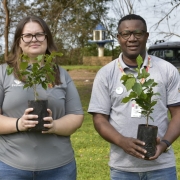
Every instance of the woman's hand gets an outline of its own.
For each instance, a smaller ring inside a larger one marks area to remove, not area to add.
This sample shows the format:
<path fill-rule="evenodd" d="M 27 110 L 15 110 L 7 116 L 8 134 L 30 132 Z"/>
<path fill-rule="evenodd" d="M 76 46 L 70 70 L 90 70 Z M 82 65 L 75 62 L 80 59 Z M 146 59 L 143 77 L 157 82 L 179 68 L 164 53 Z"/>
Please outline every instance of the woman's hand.
<path fill-rule="evenodd" d="M 46 124 L 44 124 L 44 127 L 48 128 L 48 130 L 44 131 L 41 132 L 45 134 L 46 133 L 54 133 L 55 126 L 55 122 L 54 124 L 52 116 L 52 111 L 49 109 L 47 109 L 47 110 L 49 114 L 49 116 L 48 117 L 44 117 L 43 120 L 50 123 Z"/>
<path fill-rule="evenodd" d="M 65 136 L 69 136 L 75 132 L 78 128 L 80 128 L 83 121 L 83 118 L 84 116 L 80 114 L 81 115 L 72 114 L 68 114 L 58 119 L 54 120 L 53 121 L 52 115 L 52 111 L 49 109 L 46 110 L 49 112 L 49 116 L 44 118 L 44 121 L 49 122 L 49 124 L 44 124 L 44 128 L 45 127 L 49 130 L 43 131 L 41 132 L 43 133 L 50 134 L 54 133 L 53 134 Z"/>
<path fill-rule="evenodd" d="M 33 112 L 33 108 L 29 108 L 27 109 L 26 109 L 23 115 L 19 120 L 17 125 L 20 132 L 21 131 L 28 131 L 29 128 L 35 127 L 38 123 L 39 122 L 31 119 L 37 119 L 38 117 L 38 115 L 29 114 L 32 110 Z"/>

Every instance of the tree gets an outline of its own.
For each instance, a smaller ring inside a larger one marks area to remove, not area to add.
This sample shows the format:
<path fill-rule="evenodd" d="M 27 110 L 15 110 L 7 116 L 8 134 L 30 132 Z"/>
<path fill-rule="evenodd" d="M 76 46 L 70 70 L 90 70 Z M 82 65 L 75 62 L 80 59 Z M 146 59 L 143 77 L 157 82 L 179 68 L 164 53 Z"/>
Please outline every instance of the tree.
<path fill-rule="evenodd" d="M 141 0 L 113 0 L 111 4 L 111 14 L 115 15 L 112 17 L 102 19 L 104 20 L 104 22 L 105 26 L 108 31 L 108 36 L 115 41 L 113 42 L 115 43 L 111 43 L 112 54 L 115 58 L 117 55 L 117 50 L 121 48 L 118 47 L 114 49 L 115 44 L 118 44 L 117 39 L 117 31 L 118 21 L 124 16 L 128 14 L 136 13 L 137 10 L 138 12 L 138 8 L 141 4 Z"/>
<path fill-rule="evenodd" d="M 137 14 L 141 15 L 146 21 L 149 28 L 150 36 L 148 40 L 148 43 L 153 43 L 158 39 L 156 38 L 161 38 L 165 40 L 169 40 L 173 37 L 180 37 L 179 29 L 180 25 L 179 17 L 180 5 L 180 0 L 154 0 L 150 1 L 134 0 L 113 0 L 113 3 L 112 8 L 115 15 L 117 21 L 125 15 L 134 13 Z"/>
<path fill-rule="evenodd" d="M 180 28 L 179 16 L 178 16 L 180 9 L 180 0 L 165 0 L 167 1 L 158 0 L 158 2 L 154 3 L 153 7 L 154 11 L 154 14 L 159 16 L 160 17 L 151 28 L 152 29 L 157 30 L 159 34 L 164 35 L 164 38 L 168 40 L 169 39 L 173 36 L 176 36 L 180 38 L 179 28 Z M 166 28 L 162 28 L 162 26 L 166 25 Z"/>
<path fill-rule="evenodd" d="M 141 3 L 141 0 L 115 0 L 113 1 L 113 5 L 112 7 L 114 12 L 118 18 L 119 19 L 120 19 L 124 16 L 128 14 L 133 14 L 137 12 L 137 5 L 138 7 Z"/>
<path fill-rule="evenodd" d="M 7 0 L 3 0 L 2 2 L 4 7 L 5 15 L 6 13 L 5 22 L 5 26 L 4 30 L 5 28 L 4 32 L 5 44 L 5 51 L 4 56 L 5 60 L 7 60 L 8 54 L 8 41 L 9 27 L 9 22 L 10 24 L 9 19 L 9 12 L 8 5 L 6 4 L 8 4 Z"/>
<path fill-rule="evenodd" d="M 33 0 L 29 1 L 21 0 L 6 0 L 9 2 L 8 5 L 10 16 L 9 36 L 12 37 L 10 34 L 14 32 L 14 28 L 22 17 L 29 14 L 33 14 L 42 17 L 46 21 L 50 28 L 56 41 L 59 50 L 72 52 L 76 52 L 73 49 L 83 48 L 87 44 L 88 40 L 92 38 L 92 31 L 98 23 L 102 22 L 102 17 L 108 16 L 107 15 L 108 8 L 106 4 L 109 0 L 67 0 L 69 1 L 63 0 L 51 0 L 47 1 L 41 0 Z M 80 51 L 83 53 L 79 53 L 79 57 L 82 58 L 84 52 Z M 64 53 L 68 55 L 72 53 Z M 2 17 L 0 17 L 0 20 L 2 20 Z"/>
<path fill-rule="evenodd" d="M 0 29 L 0 37 L 2 40 L 3 38 L 5 43 L 1 45 L 4 49 L 4 60 L 6 60 L 8 56 L 9 48 L 11 46 L 12 36 L 14 34 L 15 28 L 17 24 L 22 17 L 23 14 L 25 14 L 24 12 L 28 10 L 25 5 L 26 4 L 26 0 L 2 0 L 2 2 L 0 8 L 0 20 L 1 24 L 4 24 L 4 26 L 1 26 Z"/>

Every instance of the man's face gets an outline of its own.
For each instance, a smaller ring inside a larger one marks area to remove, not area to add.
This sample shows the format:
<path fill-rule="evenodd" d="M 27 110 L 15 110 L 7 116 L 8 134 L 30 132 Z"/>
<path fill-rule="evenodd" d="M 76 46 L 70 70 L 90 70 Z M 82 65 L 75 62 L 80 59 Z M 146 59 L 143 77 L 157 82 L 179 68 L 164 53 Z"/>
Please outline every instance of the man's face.
<path fill-rule="evenodd" d="M 146 43 L 149 35 L 146 31 L 147 31 L 145 26 L 143 22 L 140 20 L 124 20 L 120 25 L 118 29 L 118 36 L 117 34 L 118 41 L 121 46 L 122 52 L 123 52 L 123 56 L 127 57 L 129 59 L 136 59 L 136 57 L 140 54 L 141 56 L 145 56 L 146 47 Z"/>

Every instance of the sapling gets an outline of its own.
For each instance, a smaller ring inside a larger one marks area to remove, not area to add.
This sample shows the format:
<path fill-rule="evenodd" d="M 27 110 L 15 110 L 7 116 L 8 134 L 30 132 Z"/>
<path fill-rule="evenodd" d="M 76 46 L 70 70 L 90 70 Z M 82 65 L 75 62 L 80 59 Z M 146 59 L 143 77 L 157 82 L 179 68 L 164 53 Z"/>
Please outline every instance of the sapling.
<path fill-rule="evenodd" d="M 49 55 L 50 54 L 38 55 L 35 59 L 35 61 L 31 63 L 30 61 L 30 57 L 27 56 L 29 55 L 24 54 L 20 55 L 22 60 L 19 65 L 19 69 L 18 74 L 20 78 L 20 80 L 23 80 L 24 84 L 23 88 L 33 88 L 34 96 L 34 100 L 36 101 L 38 100 L 37 85 L 41 85 L 44 89 L 47 89 L 49 82 L 50 84 L 54 83 L 55 79 L 55 72 L 53 66 L 54 68 L 55 64 L 53 60 L 56 56 L 62 56 L 62 53 L 54 52 L 53 52 Z M 7 70 L 8 75 L 9 75 L 13 72 L 14 68 L 9 66 L 8 65 Z M 28 67 L 31 66 L 31 67 L 29 70 Z"/>
<path fill-rule="evenodd" d="M 141 108 L 141 113 L 146 119 L 146 126 L 148 126 L 149 122 L 149 118 L 153 120 L 152 116 L 151 118 L 151 113 L 153 112 L 155 104 L 157 103 L 157 99 L 153 99 L 152 97 L 157 95 L 161 95 L 158 93 L 154 93 L 153 88 L 158 85 L 157 84 L 154 80 L 149 78 L 150 75 L 145 68 L 141 68 L 143 61 L 142 57 L 139 55 L 136 59 L 136 60 L 138 67 L 135 69 L 137 73 L 137 77 L 136 78 L 134 74 L 124 74 L 121 78 L 122 84 L 126 87 L 127 91 L 131 91 L 129 95 L 121 100 L 123 101 L 121 102 L 126 103 L 134 100 Z"/>

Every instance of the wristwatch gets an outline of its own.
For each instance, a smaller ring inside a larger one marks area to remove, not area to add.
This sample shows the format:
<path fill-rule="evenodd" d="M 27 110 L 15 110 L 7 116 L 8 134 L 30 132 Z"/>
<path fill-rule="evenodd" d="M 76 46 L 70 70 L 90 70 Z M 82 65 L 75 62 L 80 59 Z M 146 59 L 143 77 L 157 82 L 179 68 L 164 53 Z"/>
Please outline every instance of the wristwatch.
<path fill-rule="evenodd" d="M 161 140 L 161 142 L 165 143 L 167 146 L 166 150 L 163 152 L 167 152 L 171 147 L 171 143 L 169 141 L 165 140 Z"/>

